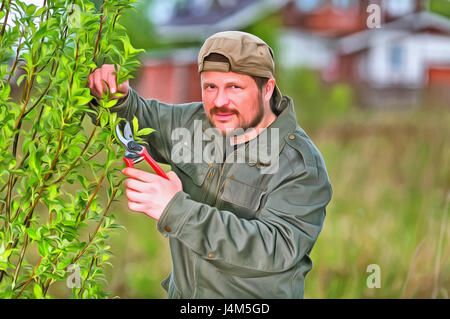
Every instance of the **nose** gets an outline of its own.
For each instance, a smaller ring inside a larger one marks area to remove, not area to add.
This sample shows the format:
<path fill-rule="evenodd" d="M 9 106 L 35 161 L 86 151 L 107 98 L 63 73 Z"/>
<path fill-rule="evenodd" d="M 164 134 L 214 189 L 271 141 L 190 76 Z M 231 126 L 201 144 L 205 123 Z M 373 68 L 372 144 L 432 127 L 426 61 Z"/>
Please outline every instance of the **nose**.
<path fill-rule="evenodd" d="M 216 97 L 214 101 L 215 106 L 219 108 L 222 107 L 227 106 L 229 103 L 229 99 L 225 91 L 220 89 L 219 89 Z"/>

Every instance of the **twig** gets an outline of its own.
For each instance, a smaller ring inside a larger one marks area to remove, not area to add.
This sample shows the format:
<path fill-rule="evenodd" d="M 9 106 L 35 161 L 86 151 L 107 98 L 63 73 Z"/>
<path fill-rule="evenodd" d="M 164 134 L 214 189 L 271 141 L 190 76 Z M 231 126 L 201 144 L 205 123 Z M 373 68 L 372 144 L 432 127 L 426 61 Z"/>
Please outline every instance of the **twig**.
<path fill-rule="evenodd" d="M 58 183 L 66 177 L 72 169 L 76 166 L 78 162 L 82 157 L 86 151 L 89 146 L 91 141 L 93 138 L 96 131 L 97 126 L 99 122 L 100 116 L 99 116 L 97 120 L 96 125 L 93 129 L 82 151 L 81 152 L 69 168 L 65 171 L 63 175 L 58 178 L 54 183 Z"/>
<path fill-rule="evenodd" d="M 103 17 L 104 5 L 105 4 L 104 0 L 102 2 L 102 3 L 100 11 L 101 11 L 100 18 L 100 25 L 98 34 L 95 45 L 94 52 L 93 60 L 94 64 L 98 53 L 98 46 L 100 42 L 101 36 L 102 34 L 103 24 L 105 21 Z"/>
<path fill-rule="evenodd" d="M 101 177 L 99 182 L 98 182 L 97 186 L 88 203 L 87 204 L 85 209 L 83 213 L 80 218 L 80 221 L 83 221 L 88 210 L 91 205 L 92 202 L 97 194 L 100 187 L 106 174 L 105 172 Z"/>
<path fill-rule="evenodd" d="M 87 160 L 88 161 L 89 161 L 100 153 L 104 148 L 104 146 L 101 146 L 99 150 L 94 154 L 90 156 Z"/>
<path fill-rule="evenodd" d="M 72 263 L 75 263 L 84 253 L 92 242 L 99 230 L 104 220 L 112 202 L 118 190 L 118 188 L 116 188 L 113 192 L 111 197 L 103 214 L 103 215 L 96 228 L 89 240 L 87 244 L 85 246 L 80 252 L 73 260 Z"/>
<path fill-rule="evenodd" d="M 30 277 L 24 285 L 21 290 L 15 298 L 16 299 L 18 299 L 22 293 L 34 277 L 35 272 L 37 268 L 40 264 L 42 260 L 42 257 L 40 257 L 40 258 L 37 264 L 36 264 Z"/>
<path fill-rule="evenodd" d="M 16 52 L 16 56 L 12 66 L 10 70 L 9 77 L 8 75 L 7 83 L 10 83 L 12 76 L 15 72 L 15 70 L 17 66 L 20 53 L 22 42 L 22 41 L 25 31 L 24 32 L 23 30 L 22 35 L 19 39 L 19 43 Z"/>
<path fill-rule="evenodd" d="M 43 290 L 43 296 L 45 297 L 47 293 L 50 286 L 54 279 L 53 278 L 49 278 Z M 61 251 L 56 258 L 54 263 L 52 264 L 56 265 L 60 256 L 61 256 Z M 52 270 L 52 275 L 55 271 L 55 268 L 57 267 L 53 267 Z"/>
<path fill-rule="evenodd" d="M 80 297 L 84 288 L 85 283 L 88 279 L 93 266 L 94 262 L 96 259 L 96 258 L 94 255 L 91 260 L 91 261 L 86 278 L 83 282 L 82 287 L 81 286 L 80 290 L 78 294 L 78 297 Z"/>
<path fill-rule="evenodd" d="M 5 32 L 6 28 L 6 26 L 7 24 L 10 11 L 10 8 L 11 0 L 9 0 L 8 5 L 8 7 L 6 11 L 5 19 L 3 23 L 3 26 L 1 32 L 1 33 L 2 38 Z M 3 8 L 3 5 L 2 6 Z"/>
<path fill-rule="evenodd" d="M 28 245 L 28 234 L 25 234 L 24 242 L 16 268 L 14 275 L 13 282 L 13 286 L 14 286 L 17 280 L 18 276 L 25 253 Z"/>

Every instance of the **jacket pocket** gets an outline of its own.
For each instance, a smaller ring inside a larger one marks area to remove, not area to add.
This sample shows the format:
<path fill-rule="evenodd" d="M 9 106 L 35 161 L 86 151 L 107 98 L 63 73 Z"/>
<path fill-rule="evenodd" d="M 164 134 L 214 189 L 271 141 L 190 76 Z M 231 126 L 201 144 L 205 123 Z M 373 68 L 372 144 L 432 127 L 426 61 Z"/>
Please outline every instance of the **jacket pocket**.
<path fill-rule="evenodd" d="M 178 163 L 172 163 L 172 166 L 174 166 L 180 170 L 191 179 L 193 183 L 197 186 L 201 186 L 203 183 L 208 172 L 208 167 L 205 163 L 183 162 L 182 161 Z M 193 151 L 184 146 L 184 151 L 190 153 L 191 155 L 190 159 L 193 161 Z"/>
<path fill-rule="evenodd" d="M 265 191 L 249 185 L 245 184 L 234 179 L 227 178 L 224 187 L 223 191 L 221 195 L 221 201 L 229 203 L 233 205 L 237 208 L 243 208 L 242 213 L 245 215 L 242 217 L 251 217 L 259 210 Z"/>

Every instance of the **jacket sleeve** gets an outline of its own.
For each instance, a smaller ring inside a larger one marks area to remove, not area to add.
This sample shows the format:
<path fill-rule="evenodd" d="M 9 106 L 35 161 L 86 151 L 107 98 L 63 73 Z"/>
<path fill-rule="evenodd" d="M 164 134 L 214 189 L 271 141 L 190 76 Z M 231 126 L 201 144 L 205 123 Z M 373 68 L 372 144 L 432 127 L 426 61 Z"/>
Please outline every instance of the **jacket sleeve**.
<path fill-rule="evenodd" d="M 173 236 L 182 242 L 204 259 L 208 260 L 220 269 L 241 276 L 253 277 L 287 270 L 293 267 L 303 259 L 305 255 L 309 254 L 321 230 L 326 212 L 326 206 L 330 200 L 332 191 L 325 169 L 318 172 L 316 167 L 304 166 L 302 170 L 294 173 L 269 195 L 265 205 L 255 219 L 250 220 L 239 218 L 231 212 L 220 210 L 214 207 L 192 200 L 189 195 L 182 191 L 177 193 L 166 208 L 157 224 L 158 230 L 168 236 Z"/>
<path fill-rule="evenodd" d="M 138 93 L 130 87 L 129 93 L 126 97 L 122 99 L 114 106 L 110 108 L 110 112 L 116 112 L 118 116 L 127 120 L 131 123 L 135 115 L 138 119 L 139 129 L 146 128 L 153 128 L 155 131 L 144 137 L 150 146 L 146 148 L 150 154 L 156 161 L 167 164 L 170 162 L 171 133 L 171 129 L 179 116 L 177 116 L 176 107 L 173 105 L 162 103 L 153 99 L 144 99 L 138 95 Z M 97 110 L 98 105 L 93 99 L 89 105 L 93 109 Z M 95 125 L 97 120 L 95 114 L 88 113 L 91 118 L 93 124 Z M 160 123 L 164 123 L 163 127 Z"/>

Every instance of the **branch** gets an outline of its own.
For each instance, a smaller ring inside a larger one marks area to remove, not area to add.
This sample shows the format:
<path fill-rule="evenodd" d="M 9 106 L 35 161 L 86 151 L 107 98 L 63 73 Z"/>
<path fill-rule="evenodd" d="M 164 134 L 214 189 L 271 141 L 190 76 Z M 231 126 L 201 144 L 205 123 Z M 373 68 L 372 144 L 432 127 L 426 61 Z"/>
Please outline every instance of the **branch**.
<path fill-rule="evenodd" d="M 40 257 L 40 258 L 37 264 L 36 264 L 30 277 L 24 285 L 18 294 L 15 298 L 16 299 L 18 299 L 22 293 L 34 277 L 35 271 L 36 273 L 37 268 L 40 264 L 42 260 L 42 257 Z"/>
<path fill-rule="evenodd" d="M 72 262 L 72 264 L 76 263 L 76 262 L 84 253 L 92 242 L 99 230 L 101 226 L 102 225 L 107 213 L 114 198 L 118 190 L 118 188 L 116 188 L 113 192 L 111 197 L 104 212 L 102 217 L 97 226 L 94 232 L 86 245 L 74 259 Z"/>
<path fill-rule="evenodd" d="M 105 1 L 103 0 L 102 3 L 100 11 L 101 11 L 100 18 L 100 25 L 98 34 L 95 45 L 94 52 L 93 60 L 94 64 L 98 53 L 98 46 L 101 38 L 103 26 L 103 24 L 105 21 L 104 17 L 103 19 L 103 14 Z"/>
<path fill-rule="evenodd" d="M 10 8 L 11 0 L 9 0 L 8 5 L 8 9 L 6 10 L 6 14 L 5 19 L 3 23 L 3 26 L 0 34 L 3 38 L 3 36 L 5 32 L 8 19 L 10 11 Z M 2 6 L 3 8 L 3 3 Z"/>
<path fill-rule="evenodd" d="M 18 276 L 25 253 L 28 245 L 28 234 L 25 234 L 24 243 L 24 244 L 21 251 L 18 263 L 17 264 L 13 280 L 13 286 L 14 286 L 17 280 Z"/>
<path fill-rule="evenodd" d="M 101 177 L 99 182 L 98 182 L 97 186 L 88 203 L 83 213 L 80 218 L 80 221 L 83 221 L 88 210 L 91 205 L 92 202 L 97 194 L 100 187 L 106 174 L 105 172 Z M 77 218 L 78 220 L 78 217 Z"/>
<path fill-rule="evenodd" d="M 22 35 L 19 39 L 19 43 L 16 52 L 16 56 L 10 71 L 7 81 L 7 83 L 10 83 L 11 78 L 14 73 L 17 66 L 20 53 L 22 42 L 23 36 L 24 38 L 25 30 L 24 32 L 23 30 Z"/>
<path fill-rule="evenodd" d="M 86 278 L 83 282 L 82 287 L 81 286 L 80 290 L 78 294 L 78 297 L 81 297 L 82 291 L 83 291 L 85 282 L 88 280 L 90 273 L 92 269 L 92 267 L 96 258 L 94 255 L 91 260 L 91 261 Z"/>
<path fill-rule="evenodd" d="M 84 154 L 89 146 L 89 145 L 91 141 L 94 136 L 97 126 L 99 123 L 100 115 L 97 120 L 96 125 L 93 129 L 82 151 L 81 152 L 69 168 L 65 171 L 63 175 L 58 178 L 54 183 L 58 183 L 64 179 L 69 173 L 77 164 Z"/>

